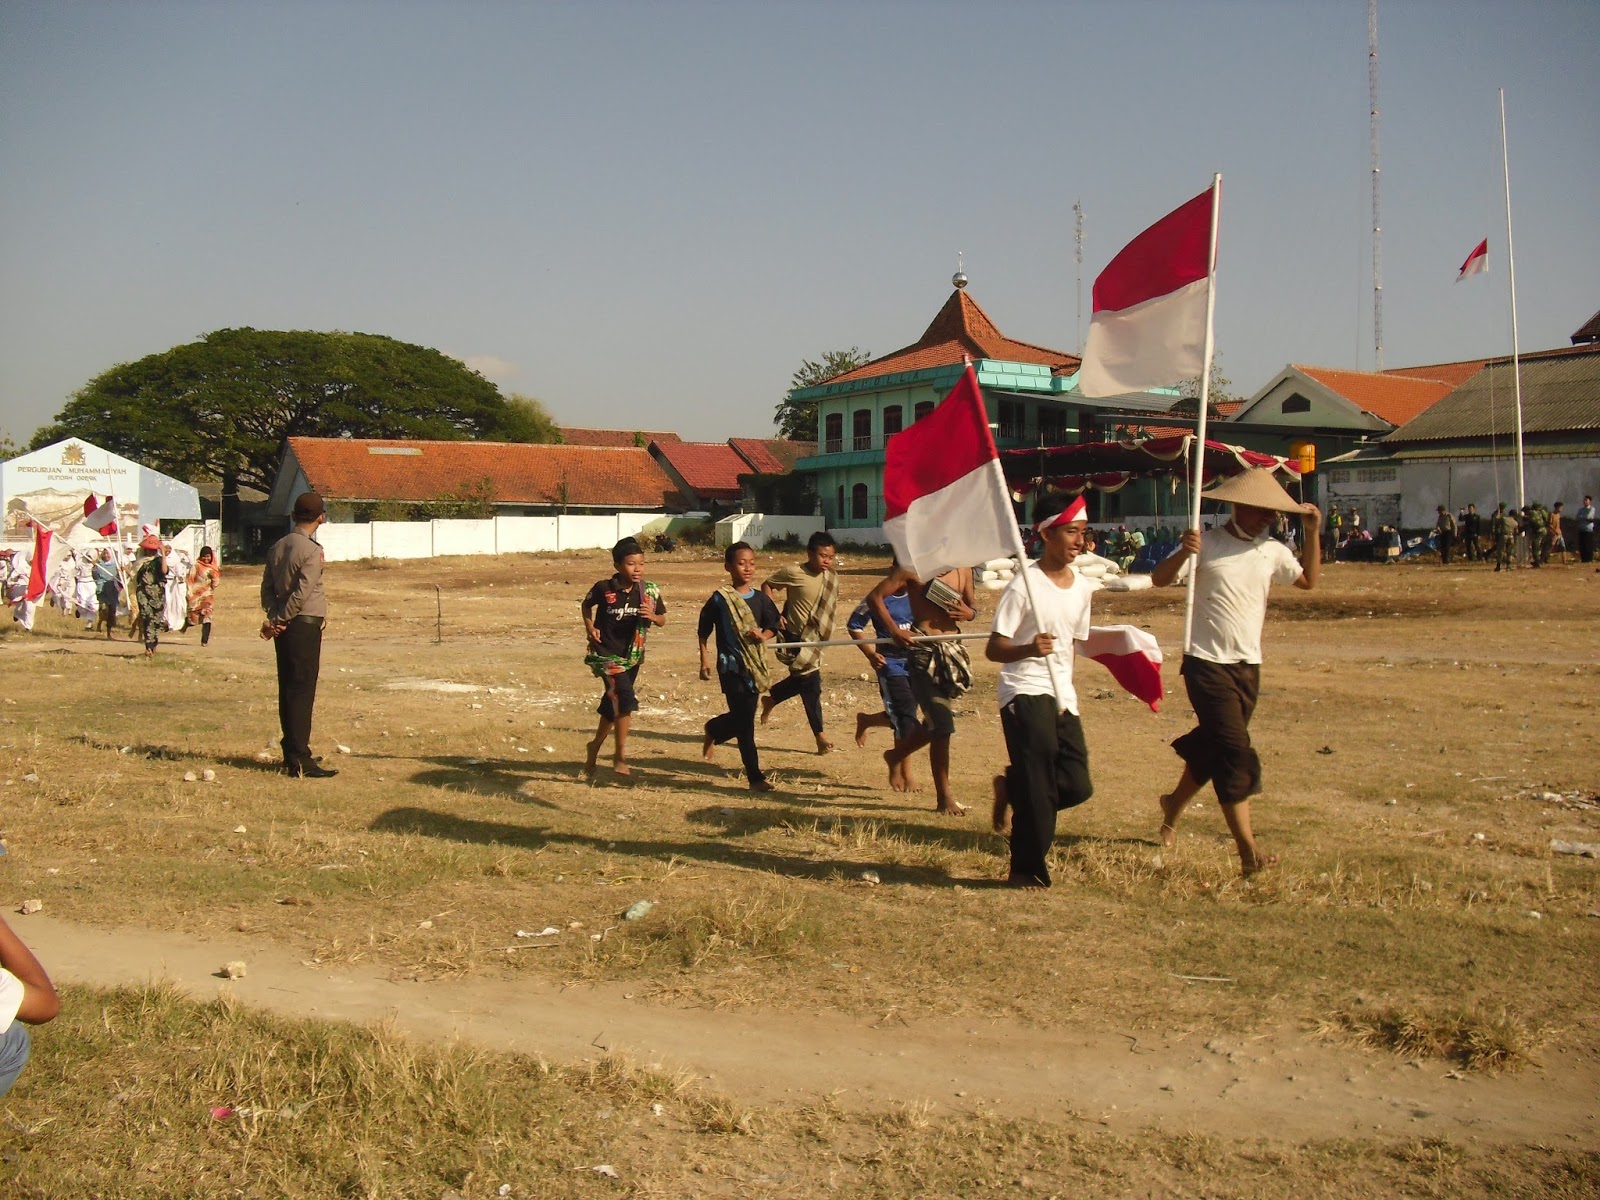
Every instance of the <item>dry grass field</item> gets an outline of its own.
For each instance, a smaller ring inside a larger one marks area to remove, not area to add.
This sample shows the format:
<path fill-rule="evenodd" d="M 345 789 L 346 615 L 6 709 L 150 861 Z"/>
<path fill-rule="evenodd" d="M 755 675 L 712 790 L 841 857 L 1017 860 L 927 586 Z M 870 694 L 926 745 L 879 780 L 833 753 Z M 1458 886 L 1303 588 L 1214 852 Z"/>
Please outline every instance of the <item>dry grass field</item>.
<path fill-rule="evenodd" d="M 957 821 L 885 786 L 883 730 L 854 746 L 855 713 L 879 707 L 863 658 L 844 648 L 824 660 L 832 755 L 816 755 L 798 703 L 779 708 L 760 737 L 778 792 L 747 792 L 732 745 L 702 763 L 699 731 L 721 696 L 697 677 L 692 627 L 721 557 L 693 551 L 649 559 L 669 608 L 643 667 L 629 778 L 580 772 L 598 690 L 583 664 L 578 599 L 610 566 L 603 554 L 333 565 L 315 744 L 339 778 L 291 781 L 258 760 L 277 738 L 271 649 L 256 638 L 255 569 L 225 569 L 213 644 L 174 635 L 148 663 L 133 642 L 95 640 L 54 615 L 0 634 L 3 901 L 42 900 L 41 918 L 10 918 L 50 961 L 71 962 L 65 1015 L 38 1035 L 35 1062 L 0 1108 L 0 1178 L 14 1195 L 475 1196 L 512 1195 L 1336 1195 L 1594 1195 L 1600 1188 L 1597 860 L 1552 852 L 1552 840 L 1599 843 L 1600 575 L 1578 566 L 1512 573 L 1429 565 L 1329 567 L 1318 590 L 1274 595 L 1256 730 L 1267 782 L 1254 807 L 1257 838 L 1282 864 L 1243 882 L 1216 805 L 1196 802 L 1170 852 L 1157 845 L 1158 797 L 1177 772 L 1168 742 L 1189 725 L 1175 660 L 1159 715 L 1122 694 L 1096 663 L 1076 666 L 1097 795 L 1062 818 L 1050 893 L 1005 890 L 1005 845 L 987 830 L 988 781 L 1005 762 L 989 665 L 959 708 L 954 782 L 973 811 Z M 524 993 L 551 1005 L 551 1029 L 603 1011 L 612 1038 L 583 1053 L 482 1017 L 464 1041 L 439 1044 L 440 1024 L 348 1026 L 262 1012 L 329 1011 L 352 979 L 425 1002 L 508 1011 Z M 1097 596 L 1096 621 L 1148 626 L 1176 660 L 1182 592 Z M 248 980 L 178 988 L 159 981 L 180 940 L 211 960 L 252 963 Z M 845 554 L 841 595 L 853 601 L 881 575 L 884 560 Z M 270 995 L 297 970 L 330 994 L 296 1011 Z M 953 1086 L 897 1055 L 899 1043 L 950 1056 Z M 626 1057 L 629 1024 L 652 1030 L 661 1065 Z M 619 915 L 639 899 L 656 906 L 637 922 Z"/>

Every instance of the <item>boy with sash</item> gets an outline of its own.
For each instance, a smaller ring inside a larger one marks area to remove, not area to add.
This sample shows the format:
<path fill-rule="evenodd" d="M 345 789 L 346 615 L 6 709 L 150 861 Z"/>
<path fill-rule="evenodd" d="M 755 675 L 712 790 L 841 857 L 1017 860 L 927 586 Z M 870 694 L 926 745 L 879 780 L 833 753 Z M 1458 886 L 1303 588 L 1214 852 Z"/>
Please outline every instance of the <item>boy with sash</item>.
<path fill-rule="evenodd" d="M 775 790 L 761 769 L 755 738 L 755 719 L 759 698 L 771 689 L 764 647 L 779 634 L 780 617 L 772 600 L 752 583 L 756 569 L 754 548 L 742 540 L 727 547 L 724 560 L 730 581 L 713 592 L 700 611 L 696 635 L 700 648 L 700 679 L 710 680 L 713 668 L 709 650 L 714 638 L 716 649 L 715 669 L 728 709 L 705 724 L 702 757 L 711 762 L 715 745 L 736 740 L 750 791 L 767 792 Z"/>
<path fill-rule="evenodd" d="M 774 707 L 795 696 L 799 695 L 819 754 L 826 754 L 834 748 L 824 734 L 819 648 L 785 649 L 783 641 L 809 642 L 830 640 L 834 626 L 839 582 L 835 569 L 836 545 L 832 535 L 820 530 L 809 537 L 806 562 L 790 564 L 769 577 L 762 585 L 763 593 L 776 604 L 776 591 L 783 591 L 782 634 L 774 652 L 790 672 L 761 700 L 760 721 L 765 726 Z"/>
<path fill-rule="evenodd" d="M 598 753 L 607 736 L 615 732 L 613 770 L 622 777 L 630 774 L 625 755 L 632 714 L 639 708 L 634 685 L 645 653 L 647 627 L 664 625 L 667 611 L 657 584 L 643 580 L 644 556 L 639 542 L 630 536 L 616 543 L 612 552 L 615 575 L 595 584 L 582 601 L 581 610 L 587 636 L 588 652 L 584 660 L 595 676 L 604 681 L 604 694 L 597 709 L 599 720 L 597 731 L 588 746 L 584 774 L 592 780 L 596 769 Z"/>

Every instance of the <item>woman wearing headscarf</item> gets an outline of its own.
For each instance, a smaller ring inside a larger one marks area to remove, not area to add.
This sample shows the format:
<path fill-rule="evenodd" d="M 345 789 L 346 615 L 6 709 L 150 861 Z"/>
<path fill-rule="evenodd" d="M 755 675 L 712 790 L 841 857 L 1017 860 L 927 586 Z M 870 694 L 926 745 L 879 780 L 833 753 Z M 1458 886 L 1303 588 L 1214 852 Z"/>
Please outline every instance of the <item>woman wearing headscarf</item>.
<path fill-rule="evenodd" d="M 113 638 L 118 612 L 121 589 L 120 572 L 110 549 L 103 548 L 93 567 L 93 580 L 98 607 L 98 611 L 94 631 L 98 632 L 103 625 L 108 639 Z"/>
<path fill-rule="evenodd" d="M 212 547 L 204 546 L 187 580 L 188 608 L 188 623 L 201 625 L 201 646 L 207 645 L 211 634 L 215 590 L 220 580 L 220 569 L 215 560 L 215 553 Z"/>
<path fill-rule="evenodd" d="M 191 566 L 190 555 L 169 545 L 165 547 L 165 564 L 167 575 L 166 594 L 164 610 L 164 624 L 167 629 L 177 632 L 185 631 L 189 625 L 188 615 L 190 610 L 187 582 Z"/>
<path fill-rule="evenodd" d="M 146 657 L 154 657 L 158 643 L 158 634 L 164 626 L 164 612 L 166 597 L 167 570 L 159 537 L 151 533 L 139 543 L 139 555 L 133 574 L 133 589 L 136 606 L 136 622 L 138 633 L 144 644 Z"/>

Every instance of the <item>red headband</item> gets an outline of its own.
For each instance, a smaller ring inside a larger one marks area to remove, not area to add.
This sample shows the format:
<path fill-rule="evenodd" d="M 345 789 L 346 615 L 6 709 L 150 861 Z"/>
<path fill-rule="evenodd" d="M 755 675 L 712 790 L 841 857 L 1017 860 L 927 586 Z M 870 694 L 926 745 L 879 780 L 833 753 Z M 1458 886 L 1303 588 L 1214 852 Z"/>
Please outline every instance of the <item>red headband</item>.
<path fill-rule="evenodd" d="M 1035 533 L 1042 534 L 1054 525 L 1082 520 L 1087 522 L 1087 507 L 1085 498 L 1080 494 L 1061 512 L 1040 522 L 1035 525 Z"/>

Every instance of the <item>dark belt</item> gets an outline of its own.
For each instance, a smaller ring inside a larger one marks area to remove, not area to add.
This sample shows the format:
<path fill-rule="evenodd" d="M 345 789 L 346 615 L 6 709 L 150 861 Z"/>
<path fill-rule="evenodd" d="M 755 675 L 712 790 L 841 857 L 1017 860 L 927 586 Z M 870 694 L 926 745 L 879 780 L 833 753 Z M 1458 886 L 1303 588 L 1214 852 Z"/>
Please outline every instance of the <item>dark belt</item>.
<path fill-rule="evenodd" d="M 315 624 L 319 629 L 325 624 L 325 618 L 321 616 L 301 614 L 291 619 L 290 623 L 299 622 L 305 622 Z"/>

